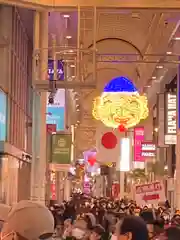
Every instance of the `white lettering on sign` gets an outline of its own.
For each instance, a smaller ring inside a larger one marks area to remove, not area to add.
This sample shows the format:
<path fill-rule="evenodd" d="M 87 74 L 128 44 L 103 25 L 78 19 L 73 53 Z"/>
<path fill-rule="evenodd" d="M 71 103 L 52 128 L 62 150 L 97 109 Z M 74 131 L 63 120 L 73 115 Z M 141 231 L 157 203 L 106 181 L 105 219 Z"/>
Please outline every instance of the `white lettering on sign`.
<path fill-rule="evenodd" d="M 176 134 L 176 113 L 177 101 L 176 94 L 168 93 L 167 98 L 167 120 L 166 118 L 167 124 L 167 134 Z"/>
<path fill-rule="evenodd" d="M 155 153 L 153 152 L 142 152 L 141 156 L 142 154 L 142 157 L 155 157 Z"/>
<path fill-rule="evenodd" d="M 155 151 L 156 149 L 156 148 L 155 144 L 143 143 L 142 143 L 141 147 L 142 145 L 142 151 Z"/>
<path fill-rule="evenodd" d="M 144 136 L 144 130 L 135 130 L 135 134 L 139 136 Z"/>

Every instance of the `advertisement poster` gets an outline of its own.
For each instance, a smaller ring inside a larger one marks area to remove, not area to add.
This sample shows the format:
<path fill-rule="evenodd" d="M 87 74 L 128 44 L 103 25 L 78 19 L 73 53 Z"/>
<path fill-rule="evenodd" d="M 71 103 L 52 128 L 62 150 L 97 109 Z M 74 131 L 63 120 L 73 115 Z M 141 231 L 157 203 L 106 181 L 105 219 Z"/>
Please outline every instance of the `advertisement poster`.
<path fill-rule="evenodd" d="M 6 94 L 2 91 L 0 89 L 0 141 L 4 141 L 6 140 L 7 124 L 7 98 Z"/>
<path fill-rule="evenodd" d="M 142 155 L 142 142 L 144 142 L 144 127 L 137 127 L 135 128 L 134 129 L 134 161 L 137 162 L 144 162 L 145 160 L 145 159 Z"/>
<path fill-rule="evenodd" d="M 154 158 L 155 158 L 156 154 L 156 145 L 152 142 L 142 142 L 141 147 L 141 153 L 143 157 Z"/>
<path fill-rule="evenodd" d="M 176 140 L 177 126 L 177 120 L 176 122 L 177 116 L 176 112 L 177 110 L 177 98 L 176 93 L 170 92 L 165 94 L 165 144 L 172 145 L 172 144 L 176 144 Z"/>
<path fill-rule="evenodd" d="M 113 183 L 112 186 L 112 198 L 115 199 L 119 199 L 120 190 L 120 186 L 119 183 Z"/>
<path fill-rule="evenodd" d="M 64 68 L 62 60 L 58 60 L 56 61 L 57 65 L 56 68 L 57 66 L 57 79 L 54 79 L 54 60 L 50 59 L 48 61 L 48 80 L 64 80 Z"/>
<path fill-rule="evenodd" d="M 47 101 L 46 118 L 46 123 L 49 125 L 56 125 L 56 131 L 64 131 L 65 127 L 65 89 L 58 89 L 54 97 L 54 102 L 53 104 L 49 104 L 48 100 L 49 98 L 49 94 L 47 94 Z"/>
<path fill-rule="evenodd" d="M 71 150 L 72 136 L 69 134 L 55 134 L 57 135 L 52 135 L 52 155 L 51 159 L 52 163 L 61 164 L 70 164 L 71 162 Z"/>
<path fill-rule="evenodd" d="M 135 188 L 135 198 L 136 202 L 139 206 L 143 206 L 149 204 L 153 204 L 157 205 L 159 201 L 160 202 L 164 202 L 166 200 L 165 197 L 164 184 L 158 181 L 157 182 L 147 183 L 148 184 L 137 185 Z"/>

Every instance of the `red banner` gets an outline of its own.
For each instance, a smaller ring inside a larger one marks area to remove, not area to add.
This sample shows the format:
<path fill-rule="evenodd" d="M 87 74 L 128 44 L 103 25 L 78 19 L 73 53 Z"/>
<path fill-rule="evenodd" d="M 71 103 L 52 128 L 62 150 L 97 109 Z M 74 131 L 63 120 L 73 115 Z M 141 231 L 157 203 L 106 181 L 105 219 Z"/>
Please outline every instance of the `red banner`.
<path fill-rule="evenodd" d="M 50 133 L 56 133 L 56 124 L 49 124 L 45 125 L 47 126 L 47 132 Z"/>
<path fill-rule="evenodd" d="M 139 162 L 144 162 L 145 160 L 145 159 L 142 155 L 142 142 L 144 142 L 144 127 L 137 127 L 135 128 L 134 129 L 134 161 Z"/>

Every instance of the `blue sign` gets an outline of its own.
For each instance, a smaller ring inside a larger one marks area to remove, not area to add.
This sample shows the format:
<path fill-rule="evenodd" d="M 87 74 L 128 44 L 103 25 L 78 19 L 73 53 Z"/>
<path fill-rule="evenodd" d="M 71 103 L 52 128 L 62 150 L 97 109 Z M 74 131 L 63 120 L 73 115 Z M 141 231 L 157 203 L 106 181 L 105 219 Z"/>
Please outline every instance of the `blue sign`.
<path fill-rule="evenodd" d="M 48 62 L 48 79 L 51 80 L 64 80 L 64 68 L 62 60 L 58 60 L 56 61 L 57 65 L 57 79 L 54 79 L 54 63 L 55 61 L 51 59 L 49 59 Z"/>
<path fill-rule="evenodd" d="M 48 105 L 47 108 L 47 114 L 46 123 L 49 124 L 56 124 L 56 129 L 57 133 L 59 131 L 64 131 L 65 119 L 65 111 L 64 107 L 61 107 Z"/>
<path fill-rule="evenodd" d="M 4 141 L 6 140 L 7 124 L 7 98 L 6 94 L 2 91 L 0 89 L 0 141 Z"/>

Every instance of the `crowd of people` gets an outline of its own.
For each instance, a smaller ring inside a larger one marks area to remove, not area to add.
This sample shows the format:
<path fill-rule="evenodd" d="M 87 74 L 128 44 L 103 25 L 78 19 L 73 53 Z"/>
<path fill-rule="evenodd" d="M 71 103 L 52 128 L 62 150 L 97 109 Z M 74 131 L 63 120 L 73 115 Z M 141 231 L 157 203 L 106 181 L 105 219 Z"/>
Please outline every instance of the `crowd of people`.
<path fill-rule="evenodd" d="M 81 195 L 77 196 L 74 196 L 70 201 L 61 203 L 60 205 L 56 204 L 50 207 L 50 209 L 54 217 L 55 223 L 55 233 L 54 237 L 66 240 L 144 240 L 155 239 L 180 240 L 180 215 L 176 214 L 172 215 L 169 204 L 165 204 L 154 208 L 148 206 L 140 207 L 133 201 L 129 201 L 126 199 L 115 201 L 103 198 L 99 199 L 85 197 Z"/>
<path fill-rule="evenodd" d="M 48 240 L 52 239 L 57 240 L 156 240 L 180 240 L 180 216 L 178 213 L 172 214 L 169 204 L 163 204 L 160 206 L 153 207 L 148 206 L 140 207 L 133 201 L 125 199 L 115 201 L 106 198 L 96 199 L 76 194 L 69 201 L 65 201 L 60 204 L 52 204 L 47 207 L 37 202 L 29 201 L 22 201 L 11 207 L 0 204 L 0 240 Z"/>

